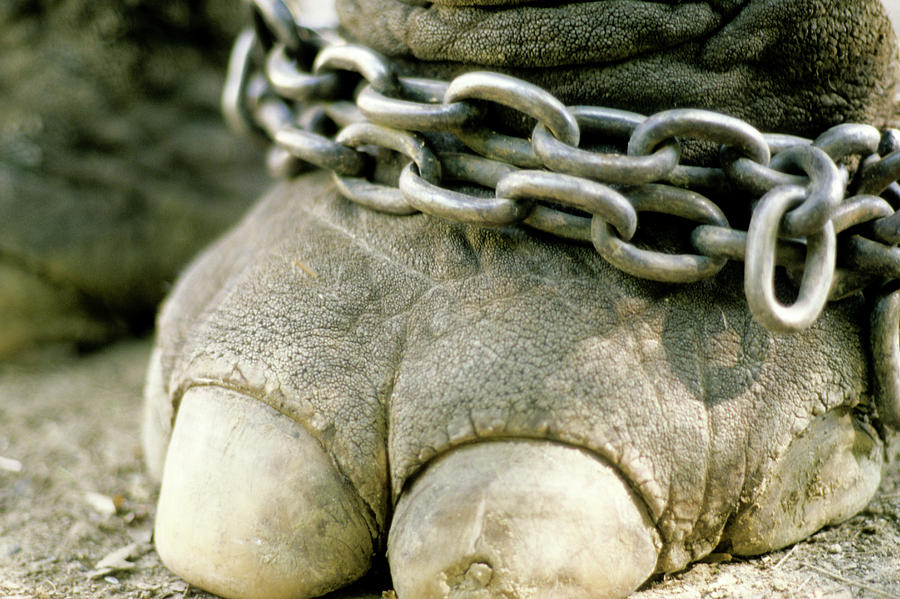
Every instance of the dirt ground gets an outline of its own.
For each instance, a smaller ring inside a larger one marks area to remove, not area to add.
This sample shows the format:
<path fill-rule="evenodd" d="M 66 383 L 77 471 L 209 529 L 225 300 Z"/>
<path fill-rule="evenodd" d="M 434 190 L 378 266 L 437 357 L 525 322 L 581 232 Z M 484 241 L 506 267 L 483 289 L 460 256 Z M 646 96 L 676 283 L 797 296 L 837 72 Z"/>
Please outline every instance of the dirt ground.
<path fill-rule="evenodd" d="M 0 366 L 0 598 L 29 598 L 108 597 L 142 599 L 194 597 L 213 597 L 185 584 L 164 569 L 150 543 L 156 489 L 143 470 L 139 438 L 140 391 L 150 346 L 147 340 L 124 342 L 95 354 L 78 357 L 63 348 L 48 349 Z M 703 598 L 900 598 L 900 464 L 900 447 L 872 504 L 860 514 L 840 526 L 822 531 L 794 548 L 757 559 L 698 564 L 683 573 L 653 581 L 634 596 L 638 599 Z M 382 565 L 381 571 L 331 599 L 376 599 L 391 587 Z"/>

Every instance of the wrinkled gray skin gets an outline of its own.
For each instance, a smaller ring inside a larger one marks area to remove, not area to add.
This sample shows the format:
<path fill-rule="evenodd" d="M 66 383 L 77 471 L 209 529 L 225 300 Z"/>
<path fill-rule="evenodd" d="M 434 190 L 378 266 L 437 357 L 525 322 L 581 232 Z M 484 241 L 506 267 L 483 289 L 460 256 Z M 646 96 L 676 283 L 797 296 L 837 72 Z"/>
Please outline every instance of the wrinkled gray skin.
<path fill-rule="evenodd" d="M 266 581 L 224 583 L 179 561 L 172 546 L 190 545 L 167 527 L 180 508 L 199 523 L 208 500 L 195 502 L 174 472 L 202 472 L 205 483 L 230 476 L 225 460 L 196 463 L 186 446 L 194 433 L 179 424 L 179 407 L 202 406 L 226 430 L 198 432 L 244 448 L 227 423 L 259 403 L 296 439 L 312 438 L 353 498 L 341 504 L 369 537 L 347 550 L 367 564 L 418 492 L 461 447 L 501 447 L 511 440 L 530 439 L 581 449 L 622 478 L 651 527 L 651 573 L 676 571 L 715 549 L 749 555 L 785 546 L 860 509 L 878 486 L 884 440 L 870 422 L 872 397 L 866 345 L 868 308 L 860 295 L 830 305 L 812 329 L 788 336 L 769 333 L 752 320 L 743 298 L 740 265 L 730 265 L 715 279 L 679 287 L 637 280 L 611 268 L 591 248 L 564 243 L 521 229 L 482 230 L 421 215 L 401 218 L 374 213 L 341 199 L 325 174 L 315 173 L 274 188 L 242 223 L 195 262 L 172 292 L 159 317 L 157 347 L 147 385 L 146 446 L 150 468 L 164 479 L 157 539 L 163 560 L 194 584 L 234 597 L 249 597 Z M 339 16 L 351 36 L 401 58 L 411 73 L 444 75 L 482 65 L 509 70 L 545 85 L 569 103 L 613 105 L 644 112 L 675 106 L 708 106 L 746 118 L 762 129 L 811 134 L 845 120 L 885 124 L 891 112 L 898 67 L 893 31 L 878 0 L 739 0 L 687 3 L 610 0 L 539 9 L 524 2 L 489 2 L 503 7 L 415 6 L 394 0 L 339 0 Z M 411 535 L 429 536 L 414 530 L 392 531 L 388 550 L 397 591 L 406 597 L 550 596 L 572 573 L 562 572 L 538 591 L 500 586 L 500 569 L 461 554 L 473 563 L 462 582 L 447 567 L 436 595 L 401 582 L 417 562 L 396 548 Z M 309 566 L 336 537 L 345 516 L 333 516 L 285 541 L 293 569 L 328 570 L 329 581 L 292 592 L 299 596 L 318 595 L 359 575 L 359 568 L 329 561 Z M 293 484 L 282 463 L 251 444 L 248 459 Z M 291 505 L 290 496 L 258 515 L 260 531 Z M 229 499 L 213 498 L 217 522 L 246 516 L 229 509 Z M 540 480 L 535 480 L 534 517 L 546 516 Z M 312 498 L 309 511 L 332 509 L 329 497 Z M 590 507 L 604 498 L 584 497 Z M 464 486 L 465 466 L 455 474 Z"/>
<path fill-rule="evenodd" d="M 6 0 L 0 4 L 0 322 L 0 359 L 41 342 L 72 342 L 95 345 L 122 334 L 149 330 L 157 305 L 184 263 L 238 218 L 267 181 L 257 154 L 227 132 L 217 108 L 229 46 L 245 16 L 238 3 L 207 2 L 203 0 L 100 2 Z"/>

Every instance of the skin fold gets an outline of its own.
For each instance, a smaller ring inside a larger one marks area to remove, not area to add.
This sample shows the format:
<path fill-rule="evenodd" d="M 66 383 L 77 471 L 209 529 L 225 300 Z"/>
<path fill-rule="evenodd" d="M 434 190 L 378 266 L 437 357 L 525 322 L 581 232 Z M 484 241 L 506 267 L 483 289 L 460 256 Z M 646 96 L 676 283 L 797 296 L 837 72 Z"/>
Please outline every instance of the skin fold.
<path fill-rule="evenodd" d="M 406 68 L 417 74 L 446 76 L 478 65 L 512 73 L 547 88 L 567 104 L 598 104 L 645 113 L 683 106 L 715 109 L 747 120 L 760 129 L 813 136 L 832 125 L 850 120 L 883 125 L 890 114 L 897 77 L 895 38 L 878 0 L 854 0 L 839 4 L 823 0 L 787 0 L 671 3 L 626 0 L 505 6 L 416 6 L 396 0 L 338 0 L 335 5 L 343 26 L 352 37 L 391 56 L 411 58 Z"/>
<path fill-rule="evenodd" d="M 810 329 L 790 335 L 771 333 L 754 321 L 743 298 L 741 265 L 732 263 L 713 279 L 685 286 L 637 280 L 607 264 L 591 247 L 560 242 L 522 228 L 480 228 L 422 215 L 399 217 L 376 213 L 340 198 L 327 174 L 318 171 L 275 186 L 233 230 L 208 249 L 186 270 L 161 309 L 146 391 L 145 450 L 150 470 L 163 480 L 156 537 L 162 560 L 192 583 L 229 597 L 314 596 L 339 587 L 365 571 L 357 558 L 387 549 L 400 598 L 517 597 L 590 596 L 564 563 L 549 581 L 526 581 L 509 554 L 542 557 L 514 530 L 523 517 L 496 515 L 507 508 L 486 490 L 498 476 L 490 449 L 519 461 L 536 452 L 540 472 L 566 473 L 565 460 L 540 444 L 575 452 L 579 472 L 594 472 L 629 507 L 628 542 L 597 550 L 634 554 L 635 579 L 604 587 L 603 596 L 622 597 L 653 573 L 678 571 L 717 548 L 748 556 L 781 547 L 861 510 L 879 483 L 885 441 L 873 420 L 867 336 L 869 309 L 861 293 L 831 304 Z M 764 130 L 814 135 L 833 124 L 855 120 L 883 126 L 891 119 L 899 69 L 894 33 L 882 5 L 874 0 L 761 0 L 696 3 L 614 0 L 574 3 L 445 2 L 430 4 L 392 0 L 338 0 L 337 11 L 346 34 L 395 58 L 406 74 L 447 77 L 476 67 L 504 71 L 539 83 L 570 104 L 601 104 L 647 113 L 676 106 L 712 108 L 742 117 Z M 577 530 L 558 524 L 539 475 L 522 494 L 555 535 L 564 559 Z M 603 491 L 571 503 L 606 521 L 584 524 L 604 531 L 623 511 L 605 510 Z M 274 504 L 305 514 L 293 530 L 271 511 Z M 340 509 L 353 513 L 353 539 L 332 527 Z M 262 550 L 225 542 L 250 530 Z M 306 585 L 288 578 L 305 567 L 322 578 Z M 259 506 L 246 508 L 243 481 L 255 490 Z M 292 443 L 303 447 L 309 459 L 280 455 Z M 197 478 L 215 479 L 216 494 L 205 496 Z M 779 295 L 793 298 L 794 288 L 778 276 Z M 618 577 L 619 572 L 587 570 L 586 578 Z M 182 531 L 201 526 L 196 547 Z M 268 471 L 282 473 L 284 485 L 272 484 Z M 560 592 L 563 579 L 582 590 Z M 553 482 L 553 491 L 565 495 L 566 483 Z M 241 564 L 226 572 L 218 564 Z"/>

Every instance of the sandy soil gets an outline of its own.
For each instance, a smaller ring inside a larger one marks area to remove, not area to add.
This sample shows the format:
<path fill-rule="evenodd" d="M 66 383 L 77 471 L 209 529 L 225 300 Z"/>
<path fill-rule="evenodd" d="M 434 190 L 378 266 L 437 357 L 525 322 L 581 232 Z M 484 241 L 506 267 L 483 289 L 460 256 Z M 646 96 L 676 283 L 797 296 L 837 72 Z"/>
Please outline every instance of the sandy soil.
<path fill-rule="evenodd" d="M 212 596 L 190 587 L 164 570 L 150 543 L 156 489 L 142 469 L 139 438 L 140 391 L 150 346 L 147 341 L 125 342 L 95 354 L 78 357 L 63 349 L 49 349 L 0 366 L 0 597 L 21 598 L 115 597 L 140 599 Z M 864 512 L 840 526 L 823 531 L 791 549 L 757 559 L 698 564 L 683 573 L 653 582 L 634 596 L 639 599 L 700 598 L 900 598 L 900 462 L 894 461 L 878 494 Z M 391 586 L 383 569 L 350 590 L 334 595 L 332 599 L 376 599 Z"/>

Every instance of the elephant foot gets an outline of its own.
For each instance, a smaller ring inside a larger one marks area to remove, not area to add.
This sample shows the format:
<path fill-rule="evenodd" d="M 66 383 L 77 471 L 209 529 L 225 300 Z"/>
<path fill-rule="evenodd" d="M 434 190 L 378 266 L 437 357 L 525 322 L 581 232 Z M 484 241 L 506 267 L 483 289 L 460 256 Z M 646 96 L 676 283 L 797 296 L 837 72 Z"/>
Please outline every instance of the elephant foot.
<path fill-rule="evenodd" d="M 189 582 L 225 597 L 239 599 L 305 598 L 318 596 L 351 582 L 368 570 L 374 550 L 373 525 L 368 509 L 317 442 L 301 426 L 271 408 L 240 393 L 218 387 L 194 387 L 184 395 L 172 436 L 162 481 L 155 532 L 157 550 L 164 564 Z"/>
<path fill-rule="evenodd" d="M 388 553 L 397 595 L 404 599 L 467 599 L 556 597 L 594 599 L 624 597 L 654 573 L 660 546 L 660 539 L 639 498 L 610 467 L 581 449 L 543 441 L 514 440 L 465 445 L 437 459 L 412 483 L 399 500 L 388 540 Z"/>
<path fill-rule="evenodd" d="M 483 232 L 415 215 L 406 220 L 370 213 L 343 200 L 318 172 L 273 190 L 237 229 L 193 263 L 160 314 L 158 344 L 147 377 L 144 450 L 151 471 L 163 479 L 155 539 L 163 562 L 193 585 L 231 598 L 320 596 L 360 577 L 385 546 L 398 599 L 622 599 L 651 576 L 681 570 L 728 541 L 736 554 L 774 549 L 859 510 L 879 483 L 881 440 L 868 434 L 863 409 L 869 397 L 861 297 L 830 305 L 814 328 L 793 335 L 773 336 L 754 323 L 743 301 L 738 270 L 724 269 L 715 285 L 654 288 L 624 277 L 588 248 L 550 245 L 539 237 L 501 230 Z"/>

